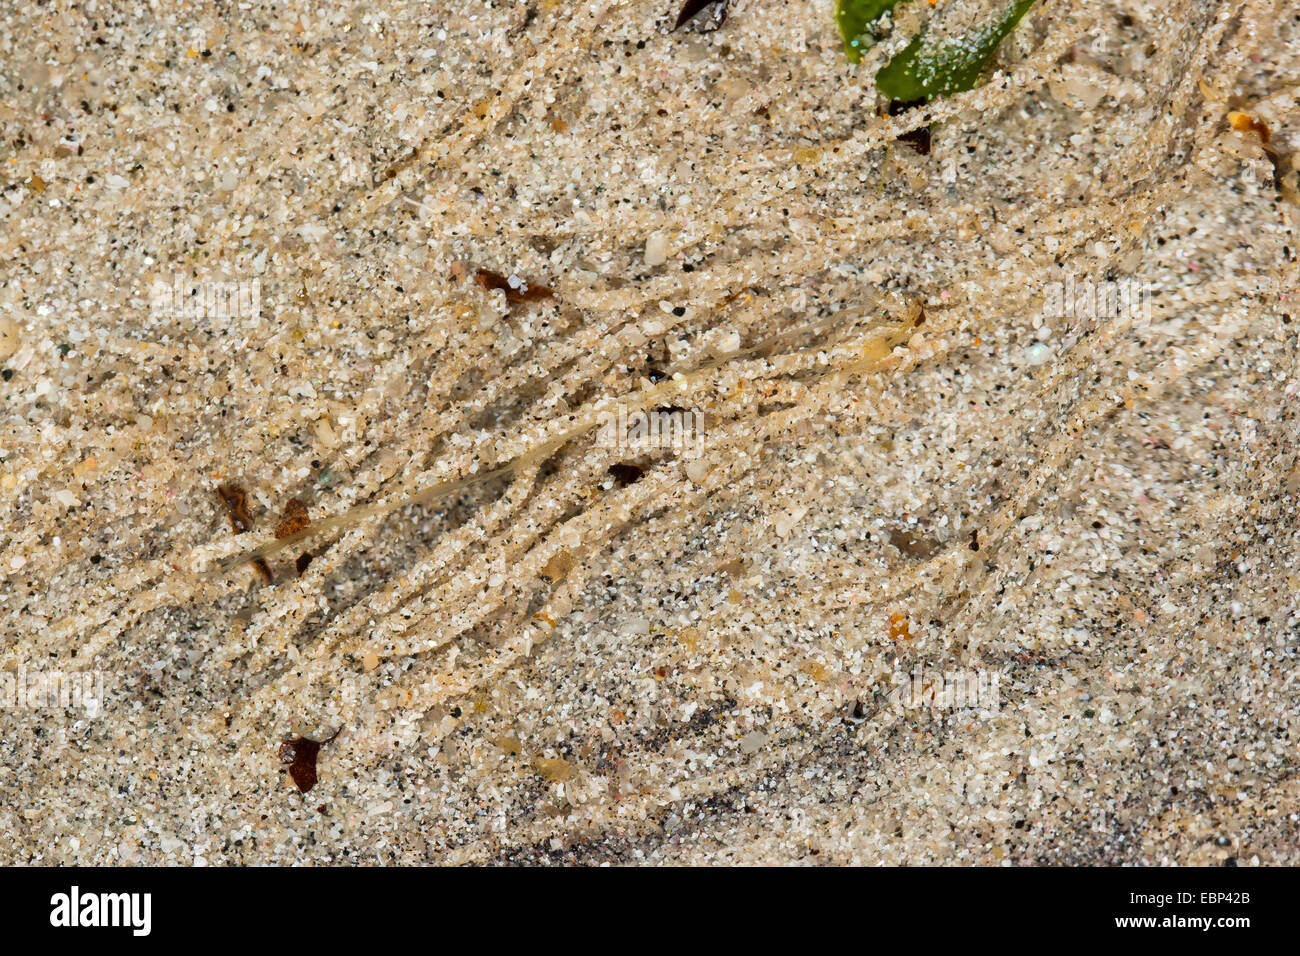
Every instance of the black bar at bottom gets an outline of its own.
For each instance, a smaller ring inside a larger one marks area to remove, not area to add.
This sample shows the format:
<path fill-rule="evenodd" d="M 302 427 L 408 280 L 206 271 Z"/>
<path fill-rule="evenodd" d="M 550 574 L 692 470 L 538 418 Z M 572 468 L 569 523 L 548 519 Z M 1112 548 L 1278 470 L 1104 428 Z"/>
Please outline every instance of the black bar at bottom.
<path fill-rule="evenodd" d="M 1284 931 L 1291 923 L 1297 882 L 1292 869 L 913 869 L 891 870 L 789 869 L 567 869 L 96 869 L 0 869 L 0 896 L 10 932 L 129 945 L 185 942 L 338 945 L 344 933 L 426 935 L 430 948 L 463 947 L 481 931 L 494 947 L 504 940 L 603 946 L 627 937 L 697 945 L 712 938 L 733 947 L 748 938 L 763 944 L 774 927 L 824 940 L 828 931 L 881 941 L 898 932 L 932 945 L 1066 939 L 1082 942 L 1103 939 L 1183 942 L 1193 937 L 1226 945 L 1258 930 Z"/>

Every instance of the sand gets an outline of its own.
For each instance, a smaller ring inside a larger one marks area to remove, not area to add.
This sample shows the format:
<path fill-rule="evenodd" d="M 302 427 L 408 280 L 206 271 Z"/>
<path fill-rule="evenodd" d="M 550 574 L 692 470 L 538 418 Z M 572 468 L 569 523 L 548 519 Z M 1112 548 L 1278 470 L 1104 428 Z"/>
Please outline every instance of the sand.
<path fill-rule="evenodd" d="M 870 77 L 925 19 L 963 0 L 898 8 L 893 34 L 855 66 L 845 60 L 829 4 L 735 0 L 719 30 L 669 30 L 677 9 L 642 3 L 386 3 L 69 11 L 8 7 L 0 37 L 0 499 L 6 512 L 0 539 L 0 863 L 195 864 L 283 863 L 1295 864 L 1300 806 L 1295 302 L 1300 18 L 1280 2 L 1047 2 L 1029 13 L 977 90 L 894 116 L 882 115 Z M 896 137 L 930 125 L 927 156 Z M 653 420 L 659 438 L 634 443 L 627 424 Z"/>

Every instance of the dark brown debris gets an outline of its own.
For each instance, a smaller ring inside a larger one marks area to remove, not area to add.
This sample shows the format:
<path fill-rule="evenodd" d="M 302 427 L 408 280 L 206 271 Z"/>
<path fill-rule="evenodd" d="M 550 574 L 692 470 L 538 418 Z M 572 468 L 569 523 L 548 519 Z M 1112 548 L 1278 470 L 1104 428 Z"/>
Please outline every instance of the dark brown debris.
<path fill-rule="evenodd" d="M 217 494 L 228 513 L 235 534 L 242 534 L 252 529 L 252 521 L 247 508 L 247 496 L 245 491 L 241 486 L 231 483 L 221 483 L 216 490 Z"/>
<path fill-rule="evenodd" d="M 216 490 L 219 498 L 226 509 L 235 533 L 240 535 L 252 529 L 252 520 L 248 511 L 246 491 L 240 486 L 233 483 L 221 483 Z M 273 583 L 274 578 L 270 568 L 264 559 L 257 558 L 251 563 L 266 583 Z"/>
<path fill-rule="evenodd" d="M 717 10 L 714 16 L 700 26 L 701 30 L 708 31 L 715 30 L 722 26 L 727 17 L 729 0 L 685 0 L 673 26 L 674 31 L 679 29 L 692 20 L 709 7 L 717 5 Z"/>
<path fill-rule="evenodd" d="M 480 269 L 475 272 L 475 279 L 482 288 L 489 291 L 500 290 L 505 293 L 507 301 L 513 304 L 532 302 L 552 297 L 554 293 L 552 289 L 544 285 L 525 282 L 518 288 L 512 287 L 507 277 L 490 270 Z"/>
<path fill-rule="evenodd" d="M 919 155 L 929 155 L 931 147 L 931 129 L 929 125 L 901 134 L 897 137 L 897 141 L 909 144 Z M 926 101 L 922 99 L 911 101 L 890 100 L 887 109 L 888 115 L 892 117 L 900 115 L 911 109 L 926 105 Z"/>
<path fill-rule="evenodd" d="M 927 126 L 898 135 L 897 140 L 910 146 L 920 155 L 929 155 L 931 148 L 931 128 Z"/>
<path fill-rule="evenodd" d="M 306 506 L 301 500 L 295 497 L 290 499 L 286 504 L 282 519 L 275 529 L 274 534 L 277 539 L 288 537 L 301 531 L 309 526 L 310 520 Z M 296 572 L 299 577 L 305 572 L 313 557 L 309 552 L 303 552 L 296 560 Z"/>
<path fill-rule="evenodd" d="M 259 574 L 268 585 L 274 583 L 274 577 L 269 565 L 264 558 L 258 557 L 252 560 L 252 564 Z"/>
<path fill-rule="evenodd" d="M 900 528 L 889 531 L 889 543 L 898 550 L 906 557 L 914 559 L 928 559 L 940 550 L 941 544 L 937 540 L 923 536 L 919 531 L 906 528 Z"/>
<path fill-rule="evenodd" d="M 614 478 L 620 487 L 625 487 L 640 479 L 644 475 L 644 470 L 638 466 L 630 463 L 616 463 L 608 467 L 608 474 Z"/>
<path fill-rule="evenodd" d="M 275 529 L 274 534 L 277 539 L 287 537 L 307 527 L 310 523 L 307 508 L 301 500 L 295 497 L 290 499 L 287 503 L 281 520 Z"/>
<path fill-rule="evenodd" d="M 317 761 L 320 749 L 325 744 L 332 742 L 339 734 L 341 728 L 328 738 L 322 741 L 315 741 L 299 736 L 282 742 L 279 749 L 279 756 L 281 764 L 287 767 L 290 776 L 301 792 L 305 793 L 311 790 L 317 782 Z"/>
<path fill-rule="evenodd" d="M 743 575 L 745 568 L 745 563 L 743 558 L 735 558 L 719 564 L 715 567 L 717 571 L 728 576 L 733 579 L 738 579 Z"/>
<path fill-rule="evenodd" d="M 258 557 L 252 560 L 252 565 L 262 578 L 266 584 L 274 584 L 274 576 L 269 565 L 264 558 Z"/>
<path fill-rule="evenodd" d="M 1284 153 L 1272 146 L 1266 144 L 1262 147 L 1272 167 L 1273 173 L 1273 185 L 1276 191 L 1285 198 L 1288 190 L 1287 185 L 1287 177 L 1289 172 L 1296 167 L 1296 153 Z"/>

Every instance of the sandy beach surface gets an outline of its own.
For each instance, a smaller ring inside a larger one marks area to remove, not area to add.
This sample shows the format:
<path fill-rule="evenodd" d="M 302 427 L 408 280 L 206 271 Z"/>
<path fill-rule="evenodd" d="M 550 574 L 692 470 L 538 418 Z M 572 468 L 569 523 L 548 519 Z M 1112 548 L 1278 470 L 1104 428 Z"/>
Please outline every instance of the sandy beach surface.
<path fill-rule="evenodd" d="M 1295 864 L 1300 862 L 1300 608 L 1296 378 L 1300 8 L 1255 0 L 1047 0 L 1030 11 L 975 90 L 900 112 L 877 97 L 874 72 L 923 26 L 983 5 L 954 0 L 898 6 L 888 37 L 851 65 L 827 1 L 741 0 L 673 32 L 678 7 L 639 0 L 379 3 L 5 4 L 0 61 L 0 862 L 124 864 L 721 863 L 812 864 Z"/>

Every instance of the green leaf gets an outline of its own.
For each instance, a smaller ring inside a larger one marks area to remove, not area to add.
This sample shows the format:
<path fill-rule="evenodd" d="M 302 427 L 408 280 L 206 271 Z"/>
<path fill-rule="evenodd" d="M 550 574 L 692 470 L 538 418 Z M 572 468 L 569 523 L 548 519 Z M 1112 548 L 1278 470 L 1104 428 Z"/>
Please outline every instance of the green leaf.
<path fill-rule="evenodd" d="M 879 38 L 875 33 L 875 24 L 901 0 L 837 0 L 836 19 L 844 44 L 846 54 L 851 62 L 858 63 L 863 52 L 875 44 Z"/>
<path fill-rule="evenodd" d="M 888 98 L 904 101 L 927 100 L 970 90 L 977 84 L 981 73 L 1002 41 L 1015 27 L 1035 0 L 1013 0 L 998 20 L 961 35 L 946 38 L 938 44 L 929 41 L 928 30 L 924 30 L 876 73 L 877 90 Z"/>

